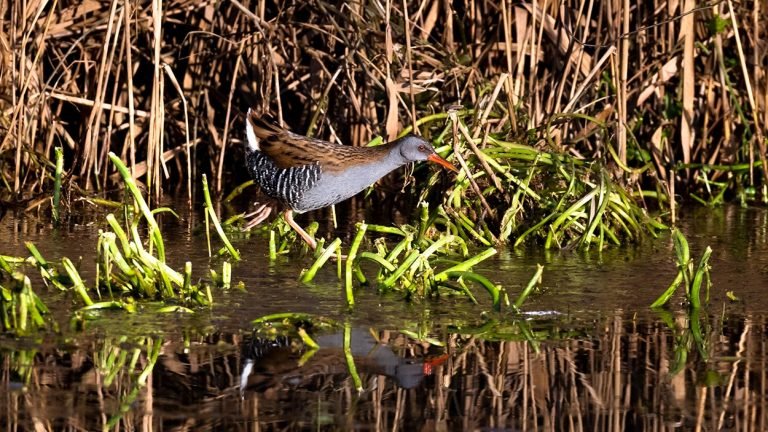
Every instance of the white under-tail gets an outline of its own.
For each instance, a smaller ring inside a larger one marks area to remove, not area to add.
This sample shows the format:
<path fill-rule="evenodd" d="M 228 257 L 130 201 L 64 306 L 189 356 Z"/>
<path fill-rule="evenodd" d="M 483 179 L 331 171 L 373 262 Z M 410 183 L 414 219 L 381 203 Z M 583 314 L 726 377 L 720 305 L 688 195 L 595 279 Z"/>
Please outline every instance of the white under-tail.
<path fill-rule="evenodd" d="M 258 138 L 254 130 L 253 124 L 251 120 L 252 116 L 252 111 L 253 110 L 249 109 L 246 118 L 246 122 L 247 150 L 251 152 L 260 151 L 259 142 Z"/>

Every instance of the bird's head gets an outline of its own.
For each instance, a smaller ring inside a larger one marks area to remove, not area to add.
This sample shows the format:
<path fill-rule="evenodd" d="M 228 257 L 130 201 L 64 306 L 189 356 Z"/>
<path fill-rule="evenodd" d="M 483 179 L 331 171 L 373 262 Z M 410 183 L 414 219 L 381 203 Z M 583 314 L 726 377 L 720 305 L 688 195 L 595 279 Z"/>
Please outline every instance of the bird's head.
<path fill-rule="evenodd" d="M 459 172 L 456 167 L 437 154 L 431 144 L 419 136 L 413 135 L 408 135 L 398 140 L 398 145 L 400 154 L 407 162 L 424 161 L 428 161 L 439 164 L 446 168 L 455 172 Z"/>

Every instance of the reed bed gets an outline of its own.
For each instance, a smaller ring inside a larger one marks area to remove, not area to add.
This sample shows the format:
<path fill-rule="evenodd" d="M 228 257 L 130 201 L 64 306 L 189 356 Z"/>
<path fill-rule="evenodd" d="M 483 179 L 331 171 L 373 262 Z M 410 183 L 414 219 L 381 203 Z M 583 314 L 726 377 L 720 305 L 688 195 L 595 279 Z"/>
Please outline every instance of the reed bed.
<path fill-rule="evenodd" d="M 67 256 L 60 258 L 60 265 L 47 261 L 34 244 L 27 242 L 28 257 L 12 257 L 0 255 L 0 314 L 2 330 L 23 334 L 35 329 L 55 329 L 58 323 L 47 321 L 48 308 L 33 289 L 30 277 L 24 272 L 26 267 L 33 266 L 39 271 L 41 280 L 45 285 L 73 295 L 82 306 L 74 312 L 77 319 L 88 319 L 93 312 L 105 309 L 120 309 L 131 313 L 137 310 L 137 300 L 159 301 L 152 310 L 156 312 L 193 312 L 192 308 L 211 305 L 213 301 L 211 284 L 203 280 L 193 283 L 191 262 L 187 261 L 181 272 L 167 264 L 163 235 L 155 214 L 174 212 L 167 208 L 151 209 L 126 167 L 115 154 L 108 155 L 123 179 L 126 191 L 126 204 L 115 206 L 122 210 L 121 221 L 112 212 L 105 217 L 108 230 L 100 230 L 95 254 L 96 272 L 93 284 L 86 283 L 78 267 Z M 224 245 L 220 252 L 238 260 L 239 254 L 224 233 L 208 198 L 204 210 L 207 217 L 212 220 Z M 231 287 L 232 270 L 229 261 L 223 261 L 220 274 L 211 268 L 211 283 L 226 290 Z M 204 181 L 203 188 L 207 194 L 207 185 Z"/>
<path fill-rule="evenodd" d="M 64 205 L 73 194 L 107 190 L 122 181 L 108 162 L 110 150 L 127 163 L 132 176 L 147 187 L 153 199 L 181 184 L 191 191 L 202 173 L 209 173 L 215 195 L 224 191 L 230 179 L 243 180 L 241 143 L 242 113 L 251 105 L 275 114 L 298 131 L 361 146 L 379 134 L 390 140 L 403 128 L 418 129 L 427 136 L 448 126 L 444 143 L 451 147 L 466 176 L 454 189 L 443 184 L 435 188 L 472 203 L 461 218 L 502 240 L 515 233 L 514 242 L 529 229 L 544 222 L 538 236 L 550 246 L 614 240 L 635 210 L 614 209 L 618 200 L 665 210 L 674 218 L 678 194 L 712 205 L 734 196 L 745 202 L 765 200 L 765 126 L 768 122 L 768 79 L 765 72 L 765 26 L 760 2 L 679 3 L 565 0 L 516 4 L 471 0 L 452 4 L 436 0 L 409 2 L 240 1 L 223 3 L 180 1 L 125 2 L 111 1 L 33 3 L 26 0 L 9 0 L 0 5 L 3 29 L 0 44 L 0 201 L 26 208 L 49 205 L 55 181 L 55 148 L 62 147 L 66 162 L 63 168 Z M 552 200 L 573 211 L 558 222 L 579 232 L 573 237 L 547 233 L 563 214 L 545 206 Z M 546 196 L 566 188 L 573 176 L 579 189 L 569 200 Z M 586 217 L 574 204 L 584 201 L 591 207 Z M 563 166 L 541 169 L 567 157 Z M 572 172 L 578 161 L 586 171 Z M 522 152 L 512 143 L 532 147 Z M 545 182 L 554 171 L 560 179 Z M 543 216 L 529 219 L 540 208 Z"/>

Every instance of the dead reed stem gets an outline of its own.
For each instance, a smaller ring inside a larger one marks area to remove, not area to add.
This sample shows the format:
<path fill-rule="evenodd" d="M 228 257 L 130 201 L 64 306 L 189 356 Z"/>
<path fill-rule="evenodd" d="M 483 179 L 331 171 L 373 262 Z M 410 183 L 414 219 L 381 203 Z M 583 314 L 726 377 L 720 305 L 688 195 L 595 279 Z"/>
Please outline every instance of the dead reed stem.
<path fill-rule="evenodd" d="M 4 2 L 0 50 L 0 201 L 23 200 L 50 189 L 54 146 L 63 145 L 67 183 L 99 191 L 113 187 L 113 173 L 105 173 L 105 156 L 110 150 L 124 157 L 157 199 L 163 189 L 180 183 L 191 189 L 197 173 L 210 173 L 216 180 L 216 191 L 224 191 L 227 180 L 244 181 L 240 144 L 241 113 L 253 105 L 272 113 L 297 131 L 312 123 L 317 136 L 360 146 L 376 135 L 396 136 L 407 117 L 414 128 L 422 119 L 456 105 L 478 110 L 477 116 L 464 118 L 472 137 L 488 144 L 488 135 L 504 141 L 524 143 L 612 165 L 606 147 L 619 150 L 614 173 L 625 182 L 653 189 L 659 180 L 683 194 L 707 189 L 700 180 L 703 166 L 759 164 L 764 176 L 754 176 L 753 169 L 736 174 L 715 170 L 707 178 L 725 181 L 735 195 L 742 185 L 759 183 L 768 177 L 765 128 L 768 123 L 768 79 L 762 66 L 768 34 L 761 22 L 765 4 L 727 2 L 715 4 L 577 0 L 545 0 L 533 3 L 426 0 L 412 3 L 389 0 L 364 7 L 354 2 L 297 1 L 167 2 L 56 2 L 41 8 L 28 0 Z M 182 101 L 166 103 L 164 79 L 170 79 Z M 427 137 L 437 137 L 445 125 L 436 121 L 419 127 Z M 483 165 L 468 146 L 463 156 L 470 167 Z M 623 172 L 624 168 L 639 170 L 651 161 L 654 167 L 640 175 Z M 479 190 L 496 183 L 492 176 L 477 179 Z M 674 184 L 682 174 L 686 183 Z"/>

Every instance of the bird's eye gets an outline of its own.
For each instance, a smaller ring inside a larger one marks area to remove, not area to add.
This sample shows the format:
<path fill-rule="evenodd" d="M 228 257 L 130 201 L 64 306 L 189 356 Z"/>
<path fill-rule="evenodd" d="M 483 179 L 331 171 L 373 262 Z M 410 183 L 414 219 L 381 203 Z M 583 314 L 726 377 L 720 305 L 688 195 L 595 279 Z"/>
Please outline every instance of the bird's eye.
<path fill-rule="evenodd" d="M 426 146 L 422 144 L 418 146 L 418 150 L 421 152 L 426 152 L 427 150 Z"/>

